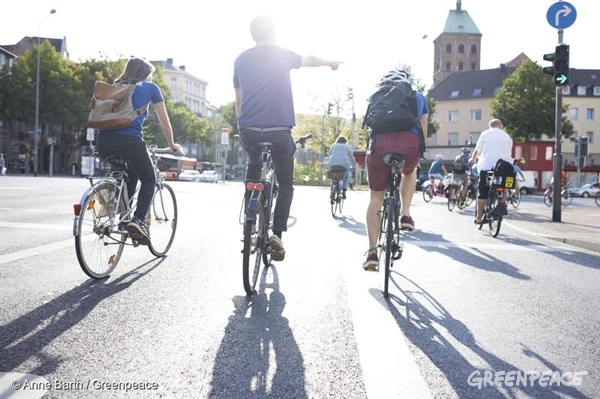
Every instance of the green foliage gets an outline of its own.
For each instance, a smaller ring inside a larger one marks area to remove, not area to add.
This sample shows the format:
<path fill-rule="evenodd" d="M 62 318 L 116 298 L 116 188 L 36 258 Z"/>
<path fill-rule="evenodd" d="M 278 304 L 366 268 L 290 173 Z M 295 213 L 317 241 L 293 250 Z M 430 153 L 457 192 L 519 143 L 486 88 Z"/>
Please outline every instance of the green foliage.
<path fill-rule="evenodd" d="M 494 118 L 501 119 L 506 130 L 516 142 L 525 142 L 545 135 L 553 138 L 555 127 L 555 88 L 552 78 L 543 74 L 542 69 L 538 64 L 531 61 L 526 61 L 512 74 L 504 80 L 502 87 L 490 102 L 491 112 Z M 563 136 L 569 136 L 573 130 L 573 126 L 567 118 L 563 116 L 562 132 Z M 568 106 L 563 106 L 563 115 L 568 110 Z"/>

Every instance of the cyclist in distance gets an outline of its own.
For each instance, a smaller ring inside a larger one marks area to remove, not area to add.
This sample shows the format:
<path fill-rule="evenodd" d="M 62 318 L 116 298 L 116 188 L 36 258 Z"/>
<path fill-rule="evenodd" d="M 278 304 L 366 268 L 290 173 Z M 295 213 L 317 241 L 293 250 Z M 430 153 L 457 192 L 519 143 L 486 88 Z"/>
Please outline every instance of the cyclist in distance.
<path fill-rule="evenodd" d="M 346 170 L 346 174 L 341 186 L 342 192 L 342 197 L 346 200 L 346 193 L 351 177 L 350 168 L 355 165 L 356 162 L 351 148 L 347 143 L 347 139 L 343 136 L 340 135 L 330 149 L 328 163 L 328 171 L 335 167 Z"/>
<path fill-rule="evenodd" d="M 280 47 L 276 45 L 276 28 L 271 18 L 267 16 L 258 16 L 251 21 L 250 30 L 255 46 L 242 52 L 235 60 L 234 65 L 233 85 L 235 90 L 235 106 L 241 145 L 249 156 L 245 181 L 260 181 L 262 158 L 261 149 L 251 149 L 252 145 L 259 142 L 271 142 L 274 146 L 272 157 L 279 187 L 278 196 L 274 210 L 273 233 L 270 243 L 273 252 L 272 259 L 277 261 L 284 260 L 285 251 L 281 238 L 283 232 L 287 230 L 287 222 L 293 197 L 293 181 L 294 155 L 296 148 L 291 132 L 296 123 L 293 104 L 290 70 L 302 67 L 316 67 L 327 66 L 334 70 L 338 69 L 341 62 L 326 60 L 313 56 L 301 56 L 294 52 Z"/>
<path fill-rule="evenodd" d="M 470 166 L 469 159 L 470 149 L 467 147 L 463 147 L 460 154 L 456 156 L 453 165 L 453 174 L 455 179 L 461 180 L 461 188 L 460 197 L 461 205 L 464 205 L 467 195 L 468 180 L 468 176 L 470 173 Z"/>
<path fill-rule="evenodd" d="M 436 155 L 436 160 L 431 165 L 428 174 L 432 186 L 436 188 L 436 192 L 441 192 L 443 189 L 443 180 L 444 176 L 448 174 L 448 173 L 443 163 L 443 157 L 440 153 Z M 435 187 L 435 179 L 439 179 L 437 187 Z"/>
<path fill-rule="evenodd" d="M 477 142 L 476 147 L 469 161 L 472 164 L 477 162 L 477 168 L 479 176 L 479 191 L 477 205 L 477 210 L 475 224 L 482 224 L 483 214 L 489 191 L 489 186 L 487 182 L 487 172 L 492 170 L 499 159 L 512 163 L 512 159 L 511 155 L 513 143 L 512 138 L 504 131 L 502 122 L 498 119 L 492 119 L 489 123 L 489 129 L 483 132 Z M 507 204 L 498 204 L 505 206 Z"/>
<path fill-rule="evenodd" d="M 405 157 L 405 163 L 401 171 L 402 177 L 399 190 L 401 202 L 400 217 L 400 228 L 408 231 L 413 230 L 415 224 L 410 214 L 410 205 L 416 186 L 416 167 L 419 163 L 420 153 L 419 127 L 417 126 L 409 130 L 402 132 L 369 133 L 369 145 L 366 157 L 366 162 L 370 199 L 366 214 L 367 231 L 369 246 L 366 259 L 362 268 L 370 272 L 376 270 L 378 264 L 377 241 L 380 231 L 381 219 L 379 212 L 382 206 L 386 187 L 391 168 L 383 163 L 383 156 L 389 153 L 399 153 Z M 377 85 L 379 87 L 389 84 L 397 84 L 401 82 L 412 84 L 409 72 L 395 69 L 387 73 L 382 77 Z M 421 93 L 416 92 L 418 116 L 424 137 L 427 137 L 428 117 L 429 111 L 425 97 Z M 378 99 L 371 97 L 368 102 L 372 102 Z"/>
<path fill-rule="evenodd" d="M 130 197 L 135 191 L 138 181 L 141 183 L 134 216 L 125 228 L 135 236 L 141 245 L 148 245 L 150 241 L 149 231 L 146 222 L 146 216 L 153 196 L 155 184 L 155 172 L 143 138 L 142 127 L 148 115 L 148 110 L 132 121 L 128 128 L 115 130 L 99 130 L 96 140 L 98 154 L 103 158 L 115 154 L 128 162 L 128 182 L 127 187 Z M 132 58 L 127 61 L 124 71 L 113 84 L 122 86 L 137 85 L 132 95 L 132 101 L 134 109 L 140 109 L 152 101 L 159 122 L 169 147 L 174 151 L 182 151 L 182 147 L 174 142 L 172 128 L 161 90 L 151 79 L 156 68 L 148 61 L 138 58 Z"/>

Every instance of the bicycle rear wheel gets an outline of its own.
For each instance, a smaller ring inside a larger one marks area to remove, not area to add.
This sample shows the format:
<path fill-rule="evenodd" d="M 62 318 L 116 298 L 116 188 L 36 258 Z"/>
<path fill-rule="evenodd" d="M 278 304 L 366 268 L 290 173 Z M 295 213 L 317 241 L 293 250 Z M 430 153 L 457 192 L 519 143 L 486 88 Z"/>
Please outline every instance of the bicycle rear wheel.
<path fill-rule="evenodd" d="M 149 215 L 147 221 L 151 239 L 149 249 L 152 254 L 157 257 L 162 257 L 167 253 L 173 243 L 177 227 L 178 216 L 177 203 L 174 191 L 169 185 L 162 183 L 163 184 L 157 185 L 152 203 L 149 210 Z"/>
<path fill-rule="evenodd" d="M 255 212 L 255 216 L 244 221 L 243 272 L 243 281 L 244 289 L 247 295 L 251 295 L 255 292 L 255 288 L 259 273 L 261 262 L 269 257 L 265 250 L 267 237 L 265 233 L 265 223 L 267 223 L 267 230 L 269 221 L 264 219 L 264 201 L 262 193 L 259 193 L 258 202 Z"/>
<path fill-rule="evenodd" d="M 385 206 L 384 217 L 385 224 L 382 226 L 385 230 L 385 252 L 384 287 L 383 295 L 387 298 L 389 290 L 389 284 L 390 272 L 393 262 L 394 253 L 393 249 L 394 245 L 395 224 L 397 219 L 395 216 L 397 211 L 397 205 L 395 201 L 389 198 Z"/>
<path fill-rule="evenodd" d="M 125 210 L 125 206 L 122 200 L 118 212 L 114 209 L 117 203 L 117 187 L 114 182 L 106 180 L 97 183 L 86 191 L 79 204 L 79 213 L 77 217 L 74 234 L 75 238 L 75 249 L 78 261 L 85 274 L 94 279 L 106 278 L 116 267 L 122 254 L 128 234 L 124 228 L 119 228 L 116 215 Z"/>

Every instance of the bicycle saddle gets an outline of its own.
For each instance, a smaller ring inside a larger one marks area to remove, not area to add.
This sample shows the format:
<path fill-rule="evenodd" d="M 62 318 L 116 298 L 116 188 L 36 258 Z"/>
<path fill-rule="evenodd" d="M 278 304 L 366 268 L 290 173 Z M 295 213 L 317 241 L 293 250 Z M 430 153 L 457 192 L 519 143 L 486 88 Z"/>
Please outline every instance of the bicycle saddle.
<path fill-rule="evenodd" d="M 395 166 L 393 165 L 400 167 L 404 165 L 405 161 L 405 159 L 403 155 L 395 153 L 389 153 L 385 155 L 384 154 L 383 160 L 384 164 L 390 166 Z"/>
<path fill-rule="evenodd" d="M 251 147 L 251 149 L 256 150 L 254 151 L 265 149 L 272 150 L 276 147 L 270 142 L 257 142 L 259 143 L 254 143 Z"/>

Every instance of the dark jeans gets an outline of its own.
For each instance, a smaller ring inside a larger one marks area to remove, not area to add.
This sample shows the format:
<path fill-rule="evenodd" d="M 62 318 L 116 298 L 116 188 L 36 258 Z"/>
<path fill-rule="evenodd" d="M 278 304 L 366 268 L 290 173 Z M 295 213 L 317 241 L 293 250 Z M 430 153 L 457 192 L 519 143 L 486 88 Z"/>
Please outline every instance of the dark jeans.
<path fill-rule="evenodd" d="M 272 131 L 256 131 L 242 128 L 240 132 L 240 139 L 242 146 L 247 153 L 248 159 L 246 177 L 246 181 L 259 181 L 261 176 L 262 164 L 262 154 L 261 149 L 254 150 L 250 149 L 252 145 L 259 142 L 270 142 L 276 147 L 272 152 L 273 163 L 276 174 L 279 187 L 278 195 L 274 211 L 273 230 L 275 232 L 287 231 L 287 221 L 289 216 L 293 195 L 294 154 L 296 150 L 296 146 L 291 135 L 291 129 Z"/>
<path fill-rule="evenodd" d="M 154 170 L 145 142 L 142 138 L 138 137 L 124 135 L 103 131 L 97 135 L 97 149 L 100 156 L 104 158 L 110 155 L 118 155 L 127 161 L 128 167 L 127 171 L 128 175 L 128 182 L 127 187 L 130 198 L 134 195 L 138 180 L 142 183 L 138 194 L 137 205 L 133 215 L 144 222 L 153 196 L 155 184 L 155 177 Z"/>

